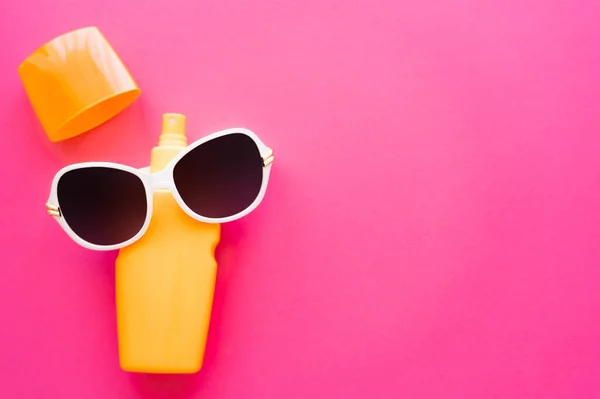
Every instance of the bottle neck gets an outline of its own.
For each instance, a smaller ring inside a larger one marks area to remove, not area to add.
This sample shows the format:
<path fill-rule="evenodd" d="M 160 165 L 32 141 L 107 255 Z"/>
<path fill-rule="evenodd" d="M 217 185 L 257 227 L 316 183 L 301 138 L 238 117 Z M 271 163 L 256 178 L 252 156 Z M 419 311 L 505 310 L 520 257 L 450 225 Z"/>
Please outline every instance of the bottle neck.
<path fill-rule="evenodd" d="M 158 147 L 174 147 L 182 149 L 187 146 L 187 140 L 186 136 L 180 133 L 175 133 L 168 132 L 160 134 L 159 141 Z"/>
<path fill-rule="evenodd" d="M 160 171 L 164 169 L 169 162 L 181 151 L 186 147 L 170 146 L 158 146 L 153 148 L 151 153 L 150 172 L 155 173 Z"/>

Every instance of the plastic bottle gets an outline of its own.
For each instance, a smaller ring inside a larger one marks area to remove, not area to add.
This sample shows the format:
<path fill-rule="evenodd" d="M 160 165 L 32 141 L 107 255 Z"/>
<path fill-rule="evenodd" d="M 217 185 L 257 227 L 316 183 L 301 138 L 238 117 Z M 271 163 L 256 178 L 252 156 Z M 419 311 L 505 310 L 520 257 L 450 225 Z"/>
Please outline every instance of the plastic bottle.
<path fill-rule="evenodd" d="M 120 250 L 116 264 L 116 297 L 120 367 L 127 371 L 153 373 L 193 373 L 198 371 L 202 365 L 211 312 L 217 266 L 213 253 L 220 239 L 220 225 L 202 223 L 193 219 L 182 211 L 168 190 L 157 190 L 154 194 L 154 208 L 149 228 L 143 237 L 131 245 Z M 150 171 L 156 172 L 164 168 L 169 161 L 188 144 L 185 134 L 185 116 L 177 114 L 164 114 L 163 127 L 158 146 L 152 149 Z"/>

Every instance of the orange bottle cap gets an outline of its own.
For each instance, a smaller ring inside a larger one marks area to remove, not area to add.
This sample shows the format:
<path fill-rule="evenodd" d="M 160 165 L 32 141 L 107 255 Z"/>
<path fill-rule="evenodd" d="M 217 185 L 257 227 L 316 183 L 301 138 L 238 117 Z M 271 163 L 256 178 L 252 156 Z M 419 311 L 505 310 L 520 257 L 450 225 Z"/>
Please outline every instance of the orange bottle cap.
<path fill-rule="evenodd" d="M 37 116 L 50 140 L 54 142 L 70 138 L 85 132 L 105 122 L 133 103 L 141 93 L 136 83 L 118 56 L 97 27 L 85 27 L 62 35 L 45 44 L 28 57 L 19 67 L 19 73 L 26 92 Z"/>

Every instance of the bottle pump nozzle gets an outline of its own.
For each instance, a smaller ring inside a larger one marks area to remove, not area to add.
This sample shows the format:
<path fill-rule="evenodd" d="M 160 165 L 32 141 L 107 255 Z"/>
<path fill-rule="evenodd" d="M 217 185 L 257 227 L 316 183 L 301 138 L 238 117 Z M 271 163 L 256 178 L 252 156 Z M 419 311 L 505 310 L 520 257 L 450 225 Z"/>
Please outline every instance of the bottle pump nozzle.
<path fill-rule="evenodd" d="M 187 146 L 187 140 L 185 130 L 186 117 L 183 114 L 168 113 L 163 115 L 162 122 L 162 132 L 159 139 L 159 147 L 167 146 L 168 147 L 176 147 L 181 148 Z"/>

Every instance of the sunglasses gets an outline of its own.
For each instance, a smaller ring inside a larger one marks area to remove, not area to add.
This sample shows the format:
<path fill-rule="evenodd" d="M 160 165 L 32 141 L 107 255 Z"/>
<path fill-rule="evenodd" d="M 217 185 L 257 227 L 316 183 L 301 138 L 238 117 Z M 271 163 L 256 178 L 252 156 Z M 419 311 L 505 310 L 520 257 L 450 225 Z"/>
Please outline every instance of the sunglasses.
<path fill-rule="evenodd" d="M 274 159 L 273 150 L 268 147 L 249 129 L 235 128 L 214 133 L 191 144 L 170 161 L 164 169 L 156 173 L 149 173 L 148 168 L 138 169 L 116 163 L 94 162 L 74 164 L 63 168 L 54 176 L 49 199 L 46 205 L 47 213 L 54 217 L 72 239 L 84 247 L 95 250 L 113 250 L 127 246 L 142 237 L 149 225 L 152 213 L 154 189 L 169 189 L 181 209 L 192 218 L 205 223 L 223 223 L 239 219 L 254 210 L 260 203 L 265 195 L 272 163 Z"/>

